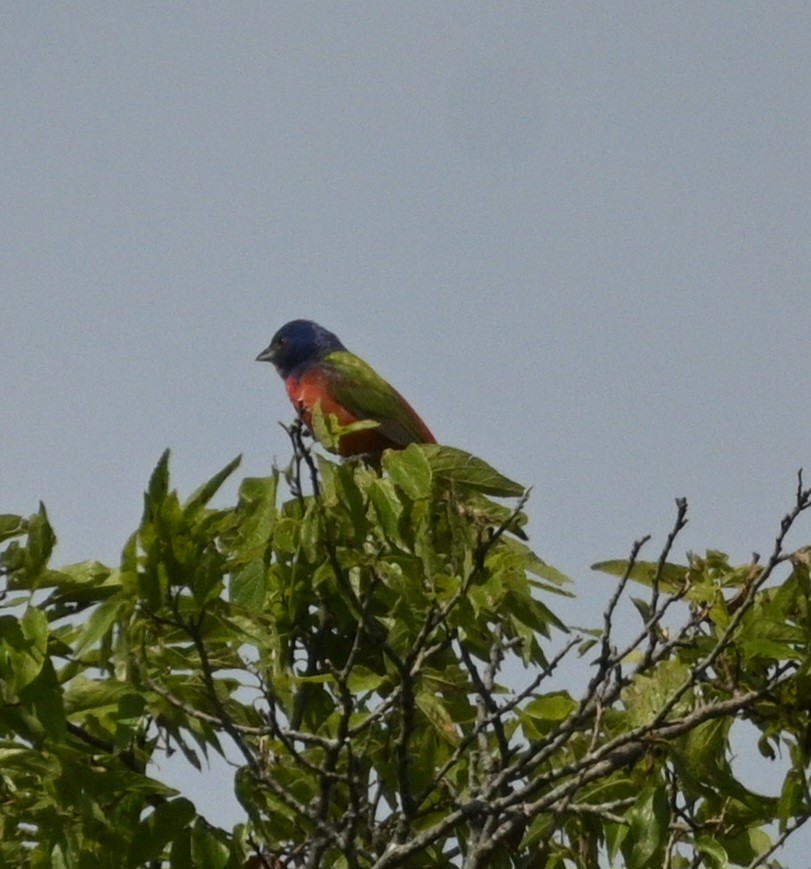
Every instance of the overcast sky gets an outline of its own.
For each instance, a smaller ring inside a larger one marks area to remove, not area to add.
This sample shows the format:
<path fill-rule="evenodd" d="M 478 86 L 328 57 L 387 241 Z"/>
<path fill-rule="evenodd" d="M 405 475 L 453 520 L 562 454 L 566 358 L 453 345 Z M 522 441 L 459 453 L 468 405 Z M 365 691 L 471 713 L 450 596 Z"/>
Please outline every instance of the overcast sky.
<path fill-rule="evenodd" d="M 572 576 L 582 598 L 566 612 L 595 625 L 613 584 L 587 568 L 595 560 L 624 556 L 634 538 L 653 531 L 652 557 L 672 522 L 674 496 L 689 498 L 692 522 L 676 550 L 722 548 L 740 562 L 768 549 L 793 493 L 797 468 L 810 467 L 808 342 L 811 316 L 811 5 L 804 3 L 214 3 L 7 3 L 0 12 L 1 193 L 0 322 L 2 332 L 0 512 L 31 513 L 43 499 L 60 536 L 57 564 L 92 557 L 114 562 L 140 515 L 142 490 L 163 448 L 172 447 L 174 482 L 186 493 L 240 452 L 244 474 L 261 474 L 289 452 L 279 421 L 293 416 L 273 368 L 253 361 L 279 325 L 294 317 L 311 317 L 331 329 L 404 393 L 441 441 L 468 449 L 533 489 L 530 532 L 538 553 Z M 790 543 L 809 543 L 808 520 Z"/>

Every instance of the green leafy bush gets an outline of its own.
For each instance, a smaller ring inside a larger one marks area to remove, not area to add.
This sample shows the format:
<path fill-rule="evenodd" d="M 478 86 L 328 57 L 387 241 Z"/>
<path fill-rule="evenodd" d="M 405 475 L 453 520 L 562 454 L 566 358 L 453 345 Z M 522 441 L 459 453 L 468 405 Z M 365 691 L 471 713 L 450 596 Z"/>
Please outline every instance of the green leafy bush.
<path fill-rule="evenodd" d="M 811 814 L 807 780 L 811 689 L 808 557 L 803 550 L 784 555 L 783 537 L 810 500 L 802 485 L 768 562 L 734 567 L 718 552 L 672 564 L 669 553 L 686 517 L 684 503 L 659 561 L 642 563 L 637 543 L 629 560 L 596 565 L 618 579 L 600 630 L 571 632 L 551 610 L 556 595 L 567 594 L 567 579 L 528 548 L 524 533 L 526 492 L 482 461 L 451 448 L 424 444 L 384 455 L 381 468 L 314 457 L 293 429 L 294 459 L 286 470 L 242 481 L 236 506 L 213 509 L 211 499 L 239 463 L 235 460 L 183 502 L 170 487 L 166 454 L 149 480 L 142 520 L 114 569 L 93 561 L 52 569 L 48 562 L 56 540 L 43 507 L 32 517 L 0 516 L 2 611 L 0 618 L 0 865 L 76 867 L 438 867 L 755 866 L 771 859 L 773 822 L 780 842 Z M 161 783 L 155 760 L 169 746 L 199 770 L 211 751 L 239 759 L 234 788 L 246 820 L 230 832 L 210 826 L 187 797 Z M 762 754 L 788 756 L 783 793 L 772 799 L 748 790 L 738 779 L 729 746 L 730 726 L 742 718 L 758 729 Z M 614 612 L 633 582 L 645 591 L 637 634 L 618 640 Z M 564 692 L 551 678 L 568 655 L 580 653 L 593 661 L 591 680 Z M 769 581 L 784 563 L 791 570 L 778 586 Z"/>

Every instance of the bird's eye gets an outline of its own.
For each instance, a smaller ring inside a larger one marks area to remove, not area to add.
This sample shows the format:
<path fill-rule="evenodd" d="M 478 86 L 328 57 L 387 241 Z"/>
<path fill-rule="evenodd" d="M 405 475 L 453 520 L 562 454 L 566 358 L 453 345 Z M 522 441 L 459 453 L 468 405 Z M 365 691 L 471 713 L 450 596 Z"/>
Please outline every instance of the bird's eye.
<path fill-rule="evenodd" d="M 280 349 L 284 347 L 287 343 L 287 338 L 281 337 L 283 338 L 278 338 L 276 342 L 275 343 L 277 348 Z"/>

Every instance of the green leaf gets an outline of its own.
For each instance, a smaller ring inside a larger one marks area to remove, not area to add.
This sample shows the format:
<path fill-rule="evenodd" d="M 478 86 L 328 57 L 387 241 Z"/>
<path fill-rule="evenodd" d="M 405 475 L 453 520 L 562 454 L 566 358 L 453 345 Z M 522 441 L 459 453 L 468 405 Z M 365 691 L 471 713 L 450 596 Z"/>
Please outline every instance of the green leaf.
<path fill-rule="evenodd" d="M 231 460 L 226 466 L 196 490 L 184 505 L 184 513 L 188 516 L 192 516 L 198 512 L 202 508 L 206 506 L 219 489 L 223 483 L 241 463 L 241 455 Z"/>
<path fill-rule="evenodd" d="M 49 634 L 49 625 L 46 615 L 35 606 L 27 608 L 21 619 L 20 623 L 23 635 L 30 643 L 29 652 L 44 660 L 47 651 L 47 646 Z"/>
<path fill-rule="evenodd" d="M 269 543 L 277 511 L 276 502 L 278 483 L 278 474 L 266 477 L 244 479 L 240 487 L 237 511 L 241 521 L 236 530 L 235 546 L 238 551 L 245 549 L 249 551 L 260 546 L 263 550 Z"/>
<path fill-rule="evenodd" d="M 431 497 L 432 470 L 421 445 L 411 444 L 404 450 L 395 451 L 391 450 L 384 453 L 382 463 L 392 482 L 414 500 Z"/>
<path fill-rule="evenodd" d="M 249 610 L 258 610 L 264 605 L 266 590 L 267 571 L 263 560 L 256 559 L 231 576 L 229 587 L 232 602 Z"/>
<path fill-rule="evenodd" d="M 300 520 L 291 518 L 284 517 L 277 520 L 273 526 L 273 534 L 272 543 L 277 555 L 294 555 L 297 551 L 299 546 L 300 524 Z"/>
<path fill-rule="evenodd" d="M 311 428 L 317 440 L 328 450 L 338 453 L 339 443 L 343 436 L 350 433 L 379 427 L 380 423 L 371 419 L 362 419 L 345 426 L 340 425 L 336 414 L 324 414 L 319 400 L 314 406 L 311 417 Z"/>
<path fill-rule="evenodd" d="M 199 818 L 192 829 L 191 846 L 191 854 L 193 865 L 210 869 L 225 869 L 229 862 L 231 851 L 225 841 L 225 833 L 209 827 Z"/>
<path fill-rule="evenodd" d="M 662 568 L 659 585 L 661 590 L 668 593 L 677 593 L 683 590 L 687 577 L 688 568 L 684 566 L 670 563 L 665 563 Z M 658 564 L 654 562 L 647 562 L 637 561 L 630 570 L 629 579 L 651 588 L 658 569 Z M 622 578 L 628 568 L 628 560 L 612 560 L 593 564 L 590 569 Z"/>
<path fill-rule="evenodd" d="M 162 454 L 150 478 L 146 495 L 147 503 L 156 506 L 162 503 L 165 499 L 168 493 L 169 479 L 169 466 L 170 450 L 166 449 Z"/>
<path fill-rule="evenodd" d="M 702 723 L 688 733 L 677 743 L 679 756 L 684 766 L 684 772 L 697 782 L 705 783 L 715 780 L 717 785 L 721 780 L 718 772 L 726 768 L 725 754 L 729 733 L 730 723 L 728 719 L 719 718 Z"/>
<path fill-rule="evenodd" d="M 220 598 L 223 589 L 225 568 L 224 562 L 219 552 L 213 547 L 209 546 L 202 552 L 189 551 L 188 557 L 184 559 L 187 574 L 191 571 L 191 580 L 189 584 L 195 599 L 200 606 L 211 600 Z"/>
<path fill-rule="evenodd" d="M 426 691 L 420 691 L 415 698 L 416 705 L 439 733 L 453 746 L 459 743 L 459 734 L 451 716 L 440 698 L 432 692 Z"/>
<path fill-rule="evenodd" d="M 533 630 L 545 637 L 549 636 L 549 627 L 555 627 L 563 631 L 567 630 L 566 626 L 542 603 L 526 593 L 509 591 L 504 595 L 503 606 L 504 610 L 508 612 Z"/>
<path fill-rule="evenodd" d="M 577 705 L 567 692 L 560 691 L 534 698 L 522 709 L 518 710 L 518 716 L 521 722 L 523 731 L 527 739 L 534 740 L 543 739 L 553 727 L 568 717 Z"/>
<path fill-rule="evenodd" d="M 310 500 L 298 528 L 298 538 L 309 560 L 315 560 L 318 549 L 323 539 L 321 517 L 321 513 L 315 500 Z"/>
<path fill-rule="evenodd" d="M 403 505 L 397 495 L 395 487 L 390 479 L 383 477 L 373 481 L 368 490 L 370 499 L 384 533 L 389 539 L 399 545 L 401 541 L 399 526 L 399 521 L 403 511 Z"/>
<path fill-rule="evenodd" d="M 628 710 L 628 720 L 633 727 L 646 724 L 653 720 L 674 692 L 683 684 L 689 673 L 688 664 L 676 659 L 660 661 L 654 668 L 644 675 L 637 675 L 633 680 L 622 692 L 622 698 Z M 676 710 L 682 709 L 689 700 L 689 695 L 676 706 Z"/>
<path fill-rule="evenodd" d="M 62 591 L 71 591 L 89 586 L 95 588 L 108 584 L 113 586 L 117 584 L 118 578 L 115 571 L 100 562 L 93 560 L 87 560 L 78 563 L 62 566 L 52 574 L 58 587 Z"/>
<path fill-rule="evenodd" d="M 802 813 L 803 804 L 805 799 L 805 788 L 801 774 L 794 770 L 789 770 L 785 777 L 777 807 L 777 817 L 780 822 L 782 831 L 791 819 Z"/>
<path fill-rule="evenodd" d="M 704 857 L 706 862 L 702 865 L 716 869 L 724 869 L 728 864 L 728 856 L 726 850 L 719 844 L 717 840 L 707 835 L 701 835 L 696 838 L 695 843 L 696 851 Z"/>
<path fill-rule="evenodd" d="M 75 654 L 80 655 L 109 632 L 121 614 L 127 603 L 126 599 L 119 595 L 115 595 L 102 603 L 92 613 L 78 639 L 75 648 Z"/>
<path fill-rule="evenodd" d="M 57 843 L 52 848 L 48 865 L 52 869 L 72 869 L 73 862 L 68 860 L 65 854 L 65 849 L 61 843 Z"/>
<path fill-rule="evenodd" d="M 93 711 L 100 717 L 103 710 L 116 709 L 121 701 L 134 695 L 134 688 L 128 683 L 116 681 L 109 679 L 93 679 L 81 674 L 70 682 L 65 691 L 65 706 L 68 714 L 73 715 Z"/>
<path fill-rule="evenodd" d="M 40 503 L 38 512 L 30 517 L 27 526 L 28 539 L 26 549 L 25 573 L 29 583 L 34 583 L 50 558 L 54 546 L 57 540 L 48 519 L 44 504 Z"/>
<path fill-rule="evenodd" d="M 565 574 L 556 568 L 546 563 L 539 557 L 536 556 L 527 562 L 527 570 L 535 575 L 552 583 L 556 586 L 561 586 L 571 584 L 571 579 Z M 548 586 L 533 581 L 533 584 L 543 587 L 548 590 Z M 568 592 L 564 593 L 568 596 Z"/>
<path fill-rule="evenodd" d="M 573 698 L 565 691 L 560 691 L 534 698 L 527 706 L 525 710 L 528 715 L 539 720 L 555 722 L 564 720 L 573 712 L 577 705 Z"/>
<path fill-rule="evenodd" d="M 18 693 L 37 679 L 47 659 L 47 646 L 49 631 L 47 620 L 44 614 L 35 607 L 28 607 L 23 615 L 19 620 L 12 616 L 0 617 L 0 662 L 6 656 L 10 671 L 3 675 L 3 680 L 13 687 L 14 692 Z"/>
<path fill-rule="evenodd" d="M 460 449 L 448 446 L 431 444 L 423 444 L 418 447 L 426 457 L 436 477 L 448 484 L 457 484 L 495 497 L 521 497 L 525 491 L 524 487 L 506 477 L 482 460 Z"/>
<path fill-rule="evenodd" d="M 750 828 L 743 830 L 736 834 L 724 838 L 724 848 L 733 864 L 746 866 L 755 863 L 756 857 L 763 857 L 771 848 L 773 844 L 771 837 L 761 828 Z M 785 829 L 782 823 L 779 828 L 781 832 Z"/>
<path fill-rule="evenodd" d="M 20 693 L 21 700 L 25 703 L 30 703 L 38 720 L 47 734 L 53 739 L 59 741 L 65 738 L 66 726 L 62 695 L 53 666 L 50 659 L 46 659 L 35 680 L 26 686 Z"/>
<path fill-rule="evenodd" d="M 130 854 L 130 865 L 134 867 L 160 858 L 166 846 L 175 840 L 183 837 L 184 828 L 191 823 L 196 814 L 194 806 L 188 799 L 179 797 L 157 806 L 151 814 L 140 822 L 133 838 L 133 845 Z"/>
<path fill-rule="evenodd" d="M 25 530 L 25 521 L 22 516 L 11 514 L 0 514 L 0 542 L 13 537 L 22 535 Z"/>
<path fill-rule="evenodd" d="M 294 676 L 291 680 L 296 684 L 324 684 L 334 682 L 334 677 L 329 673 L 323 673 L 319 674 Z"/>
<path fill-rule="evenodd" d="M 362 666 L 355 666 L 351 672 L 348 679 L 348 686 L 350 691 L 354 693 L 363 693 L 376 690 L 388 680 L 387 674 L 380 674 Z"/>
<path fill-rule="evenodd" d="M 628 831 L 628 827 L 624 824 L 607 822 L 605 826 L 606 853 L 613 866 L 622 843 L 627 835 Z"/>
<path fill-rule="evenodd" d="M 632 597 L 631 601 L 641 617 L 643 624 L 647 624 L 651 619 L 653 615 L 653 610 L 649 601 L 640 598 Z"/>
<path fill-rule="evenodd" d="M 191 830 L 187 829 L 183 829 L 173 840 L 170 852 L 170 865 L 171 869 L 197 869 L 197 865 L 192 862 L 191 843 Z"/>
<path fill-rule="evenodd" d="M 650 785 L 643 790 L 635 804 L 627 814 L 630 824 L 628 835 L 622 842 L 622 849 L 629 869 L 649 869 L 654 866 L 661 866 L 668 834 L 669 814 L 667 795 L 664 787 L 657 783 Z"/>
<path fill-rule="evenodd" d="M 356 475 L 360 475 L 364 472 L 363 468 L 358 469 L 350 463 L 339 468 L 335 474 L 334 478 L 336 494 L 343 509 L 349 513 L 350 526 L 360 539 L 365 539 L 368 523 L 366 513 L 366 505 L 363 494 L 357 483 Z"/>

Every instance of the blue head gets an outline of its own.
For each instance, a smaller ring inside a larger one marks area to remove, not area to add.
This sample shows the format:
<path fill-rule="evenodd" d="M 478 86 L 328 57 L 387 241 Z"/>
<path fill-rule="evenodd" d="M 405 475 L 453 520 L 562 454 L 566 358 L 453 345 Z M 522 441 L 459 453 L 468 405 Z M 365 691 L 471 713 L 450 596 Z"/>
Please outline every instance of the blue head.
<path fill-rule="evenodd" d="M 333 351 L 346 349 L 336 335 L 311 320 L 292 320 L 280 328 L 273 337 L 270 345 L 257 356 L 257 361 L 271 361 L 280 375 L 286 379 L 292 371 L 301 365 L 317 361 L 327 354 Z"/>

